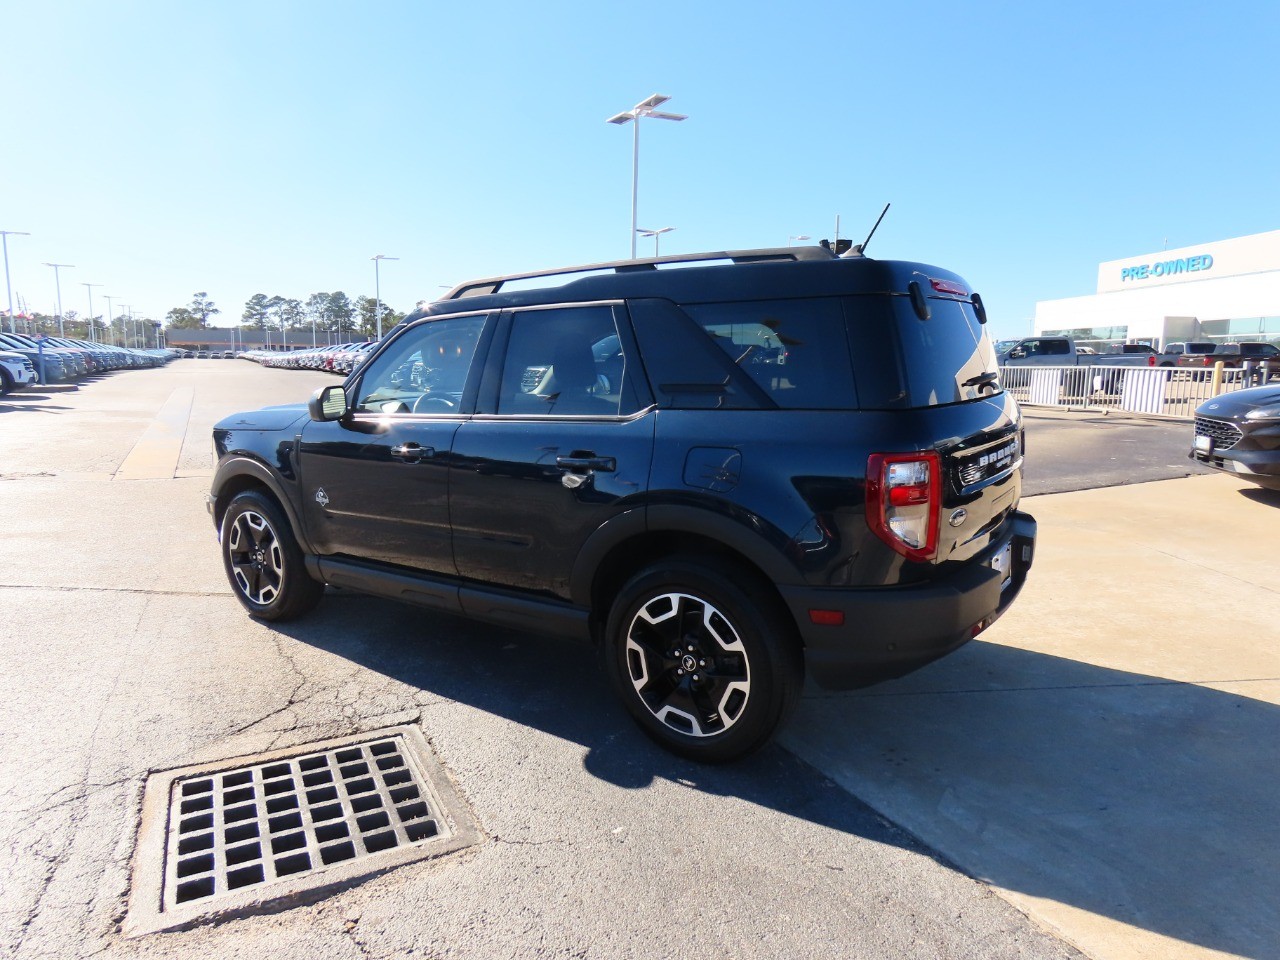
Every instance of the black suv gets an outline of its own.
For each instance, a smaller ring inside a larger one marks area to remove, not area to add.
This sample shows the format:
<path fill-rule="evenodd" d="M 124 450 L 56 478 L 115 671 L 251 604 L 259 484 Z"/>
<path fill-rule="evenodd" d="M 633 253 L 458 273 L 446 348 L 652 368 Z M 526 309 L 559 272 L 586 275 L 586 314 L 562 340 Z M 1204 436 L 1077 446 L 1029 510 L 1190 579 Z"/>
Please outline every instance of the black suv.
<path fill-rule="evenodd" d="M 1001 388 L 981 300 L 957 275 L 921 264 L 872 260 L 812 246 L 636 260 L 469 282 L 406 319 L 344 383 L 319 390 L 308 406 L 277 407 L 229 417 L 213 431 L 218 463 L 209 501 L 229 579 L 240 602 L 257 618 L 280 621 L 310 611 L 327 583 L 505 625 L 575 636 L 594 643 L 627 708 L 648 734 L 681 755 L 712 762 L 736 758 L 762 745 L 797 699 L 806 669 L 820 685 L 842 689 L 905 673 L 960 646 L 994 622 L 1018 594 L 1032 560 L 1036 523 L 1019 510 L 1024 439 L 1018 406 Z"/>

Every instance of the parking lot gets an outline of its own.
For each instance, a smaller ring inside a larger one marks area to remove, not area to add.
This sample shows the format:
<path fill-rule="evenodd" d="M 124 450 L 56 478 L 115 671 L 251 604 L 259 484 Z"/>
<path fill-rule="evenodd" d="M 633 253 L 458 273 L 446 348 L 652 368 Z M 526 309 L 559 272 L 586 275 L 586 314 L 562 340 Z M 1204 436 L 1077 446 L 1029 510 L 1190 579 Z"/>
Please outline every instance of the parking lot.
<path fill-rule="evenodd" d="M 67 390 L 28 390 L 0 401 L 0 605 L 5 625 L 0 682 L 1 945 L 15 956 L 532 957 L 1280 957 L 1280 871 L 1277 847 L 1280 693 L 1274 546 L 1280 538 L 1280 497 L 1196 468 L 1185 457 L 1189 423 L 1028 411 L 1027 509 L 1041 524 L 1036 566 L 1018 604 L 978 642 L 906 678 L 848 694 L 810 690 L 779 741 L 745 763 L 711 769 L 678 760 L 648 744 L 607 691 L 589 652 L 567 642 L 479 625 L 386 601 L 332 592 L 309 619 L 275 628 L 247 619 L 226 585 L 206 508 L 213 422 L 238 409 L 298 401 L 334 377 L 228 360 L 184 360 Z M 400 725 L 420 728 L 479 827 L 479 841 L 459 852 L 401 867 L 310 903 L 258 910 L 186 931 L 127 937 L 125 927 L 144 784 L 149 773 Z"/>

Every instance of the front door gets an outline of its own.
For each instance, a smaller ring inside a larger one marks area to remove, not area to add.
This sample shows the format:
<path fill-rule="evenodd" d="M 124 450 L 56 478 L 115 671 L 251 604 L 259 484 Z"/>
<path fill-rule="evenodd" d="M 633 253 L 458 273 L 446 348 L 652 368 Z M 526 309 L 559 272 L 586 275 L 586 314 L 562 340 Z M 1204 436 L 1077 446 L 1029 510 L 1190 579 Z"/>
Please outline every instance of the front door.
<path fill-rule="evenodd" d="M 298 460 L 305 522 L 310 541 L 320 555 L 348 557 L 443 574 L 455 574 L 448 507 L 449 468 L 455 434 L 466 419 L 471 402 L 467 390 L 474 354 L 487 319 L 481 315 L 424 320 L 412 326 L 382 351 L 348 387 L 352 413 L 337 422 L 308 422 L 303 431 Z"/>

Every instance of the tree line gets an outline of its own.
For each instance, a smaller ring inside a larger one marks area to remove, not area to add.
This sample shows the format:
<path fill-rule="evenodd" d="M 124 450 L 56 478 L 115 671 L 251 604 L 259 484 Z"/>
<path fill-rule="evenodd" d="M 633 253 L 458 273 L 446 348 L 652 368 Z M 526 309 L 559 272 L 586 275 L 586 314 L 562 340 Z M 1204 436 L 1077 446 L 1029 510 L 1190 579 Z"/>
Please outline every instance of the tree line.
<path fill-rule="evenodd" d="M 61 326 L 57 314 L 45 314 L 38 311 L 15 312 L 12 329 L 28 336 L 48 335 L 95 341 L 117 345 L 136 347 L 152 347 L 158 344 L 157 332 L 161 324 L 143 316 L 140 312 L 133 314 L 125 312 L 115 314 L 109 323 L 101 314 L 87 319 L 74 310 L 66 310 L 62 316 Z M 5 332 L 9 331 L 10 323 L 6 316 L 0 326 Z"/>
<path fill-rule="evenodd" d="M 377 300 L 361 295 L 353 301 L 342 291 L 312 293 L 304 302 L 295 298 L 256 293 L 246 302 L 241 315 L 242 326 L 247 329 L 271 332 L 278 331 L 316 331 L 317 335 L 348 337 L 353 340 L 374 338 L 377 331 Z M 166 327 L 170 329 L 206 329 L 214 325 L 210 320 L 222 312 L 205 292 L 196 292 L 188 305 L 171 309 L 166 316 Z M 384 332 L 406 316 L 383 301 L 381 308 L 382 328 Z"/>
<path fill-rule="evenodd" d="M 254 294 L 245 304 L 241 317 L 243 328 L 267 332 L 285 331 L 298 332 L 315 330 L 318 337 L 329 341 L 373 339 L 377 333 L 377 300 L 361 295 L 353 301 L 342 291 L 313 293 L 305 301 L 276 295 Z M 161 324 L 142 315 L 140 311 L 116 313 L 109 322 L 100 315 L 87 319 L 73 309 L 62 315 L 61 330 L 68 337 L 135 346 L 153 346 L 158 344 L 157 332 Z M 188 305 L 171 308 L 166 314 L 163 325 L 168 330 L 207 329 L 215 326 L 213 319 L 223 313 L 205 291 L 195 292 Z M 59 317 L 36 312 L 15 312 L 15 329 L 29 335 L 59 335 Z M 387 331 L 406 315 L 382 301 L 382 331 Z"/>

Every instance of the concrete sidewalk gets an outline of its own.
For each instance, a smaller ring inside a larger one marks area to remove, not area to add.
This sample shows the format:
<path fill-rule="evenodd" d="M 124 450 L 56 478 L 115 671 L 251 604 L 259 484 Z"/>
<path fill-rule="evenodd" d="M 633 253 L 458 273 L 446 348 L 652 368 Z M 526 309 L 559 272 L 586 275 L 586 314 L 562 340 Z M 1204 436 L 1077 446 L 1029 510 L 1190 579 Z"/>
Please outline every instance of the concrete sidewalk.
<path fill-rule="evenodd" d="M 1038 556 L 1024 593 L 1006 617 L 974 644 L 907 678 L 851 694 L 810 693 L 784 736 L 784 744 L 972 875 L 989 883 L 1021 910 L 1094 958 L 1280 957 L 1280 563 L 1280 495 L 1219 475 L 1037 497 L 1023 503 L 1041 524 Z"/>

